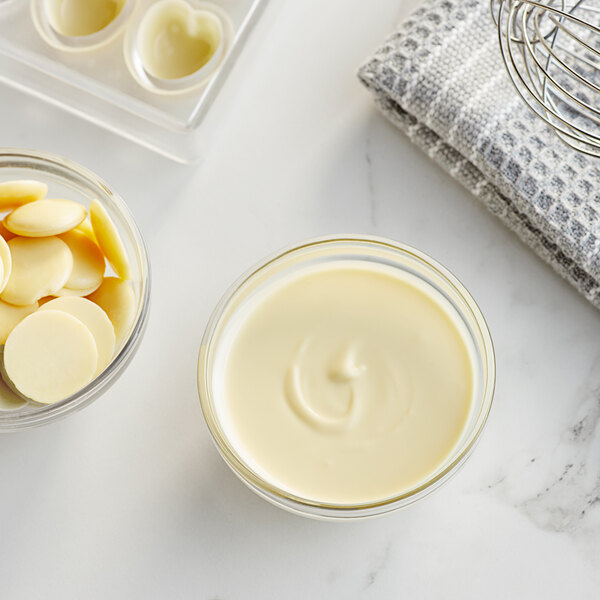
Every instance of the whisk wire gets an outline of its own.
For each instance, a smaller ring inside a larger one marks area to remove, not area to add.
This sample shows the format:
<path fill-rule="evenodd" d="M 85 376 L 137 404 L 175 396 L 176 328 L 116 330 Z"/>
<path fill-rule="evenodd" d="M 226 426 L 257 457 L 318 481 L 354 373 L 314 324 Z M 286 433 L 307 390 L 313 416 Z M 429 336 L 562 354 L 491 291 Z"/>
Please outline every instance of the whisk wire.
<path fill-rule="evenodd" d="M 550 108 L 541 101 L 539 96 L 534 93 L 527 87 L 527 83 L 522 77 L 518 69 L 512 52 L 509 56 L 514 70 L 514 75 L 509 71 L 511 75 L 511 79 L 516 75 L 521 81 L 526 89 L 530 92 L 530 96 L 525 95 L 514 81 L 517 92 L 534 113 L 554 129 L 561 139 L 566 139 L 568 144 L 571 141 L 584 144 L 582 151 L 589 153 L 585 145 L 591 143 L 587 135 L 583 132 L 573 131 L 570 127 L 570 123 L 563 118 L 556 107 L 554 102 L 550 103 Z M 536 104 L 531 102 L 532 98 Z"/>
<path fill-rule="evenodd" d="M 510 78 L 520 96 L 534 113 L 549 125 L 563 141 L 580 151 L 595 156 L 600 156 L 600 27 L 590 20 L 600 14 L 600 8 L 586 4 L 586 0 L 580 0 L 568 6 L 565 0 L 491 0 L 491 10 L 497 25 L 500 48 Z"/>

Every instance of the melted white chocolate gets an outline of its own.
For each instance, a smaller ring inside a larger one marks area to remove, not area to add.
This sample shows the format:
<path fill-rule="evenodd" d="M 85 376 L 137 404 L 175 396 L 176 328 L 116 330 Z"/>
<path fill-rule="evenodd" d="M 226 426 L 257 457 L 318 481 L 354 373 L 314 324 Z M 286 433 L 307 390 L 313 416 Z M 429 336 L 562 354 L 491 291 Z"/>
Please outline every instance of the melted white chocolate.
<path fill-rule="evenodd" d="M 333 265 L 310 269 L 269 287 L 243 307 L 227 327 L 215 364 L 215 392 L 220 399 L 217 408 L 227 433 L 238 453 L 266 480 L 295 495 L 317 501 L 344 504 L 366 503 L 393 497 L 415 487 L 432 475 L 448 458 L 462 434 L 471 410 L 473 387 L 472 356 L 466 332 L 442 297 L 418 280 L 383 267 L 355 262 L 342 266 Z"/>
<path fill-rule="evenodd" d="M 223 31 L 218 17 L 205 9 L 195 10 L 184 0 L 162 0 L 149 8 L 141 23 L 137 38 L 138 51 L 145 69 L 149 74 L 159 79 L 172 80 L 188 76 L 198 71 L 208 63 L 215 55 L 222 43 Z"/>

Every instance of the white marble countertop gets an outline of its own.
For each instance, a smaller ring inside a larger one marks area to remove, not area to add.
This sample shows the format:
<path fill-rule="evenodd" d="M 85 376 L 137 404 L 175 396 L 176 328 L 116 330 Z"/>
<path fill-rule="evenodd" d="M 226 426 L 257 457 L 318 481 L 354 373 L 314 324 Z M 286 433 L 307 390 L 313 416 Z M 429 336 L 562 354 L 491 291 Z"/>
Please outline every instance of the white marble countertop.
<path fill-rule="evenodd" d="M 105 396 L 83 411 L 51 426 L 0 437 L 0 596 L 4 599 L 234 599 L 461 598 L 597 598 L 600 581 L 600 314 L 515 238 L 473 198 L 419 152 L 375 111 L 370 98 L 354 77 L 358 65 L 416 0 L 272 2 L 260 38 L 252 41 L 257 59 L 241 77 L 235 111 L 225 121 L 204 164 L 192 167 L 179 166 L 20 92 L 0 86 L 0 143 L 51 151 L 77 160 L 108 180 L 129 202 L 150 248 L 154 281 L 150 322 L 143 343 L 131 366 Z M 497 349 L 498 386 L 490 422 L 475 453 L 453 480 L 419 505 L 380 519 L 346 524 L 311 521 L 287 513 L 262 501 L 237 480 L 215 451 L 203 421 L 196 392 L 196 358 L 201 334 L 213 306 L 232 279 L 262 256 L 302 238 L 340 232 L 371 233 L 404 241 L 436 257 L 465 283 L 486 315 Z"/>

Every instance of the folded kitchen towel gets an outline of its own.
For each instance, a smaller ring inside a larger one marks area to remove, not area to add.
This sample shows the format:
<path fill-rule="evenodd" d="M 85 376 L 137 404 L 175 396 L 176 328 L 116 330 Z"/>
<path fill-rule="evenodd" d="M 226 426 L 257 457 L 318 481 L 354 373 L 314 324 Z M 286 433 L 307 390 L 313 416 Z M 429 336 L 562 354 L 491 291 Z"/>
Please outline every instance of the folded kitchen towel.
<path fill-rule="evenodd" d="M 388 38 L 359 71 L 359 78 L 373 93 L 381 111 L 418 146 L 479 198 L 529 245 L 600 309 L 600 161 L 570 149 L 555 136 L 551 129 L 529 110 L 512 86 L 500 54 L 497 32 L 490 13 L 489 0 L 425 0 L 424 4 Z"/>

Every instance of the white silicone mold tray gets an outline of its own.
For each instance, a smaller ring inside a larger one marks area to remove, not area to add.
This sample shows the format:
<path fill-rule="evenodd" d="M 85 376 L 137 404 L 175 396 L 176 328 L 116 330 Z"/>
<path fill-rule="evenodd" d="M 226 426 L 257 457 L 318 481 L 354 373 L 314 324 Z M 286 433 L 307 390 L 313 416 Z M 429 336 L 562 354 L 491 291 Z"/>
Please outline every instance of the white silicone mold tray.
<path fill-rule="evenodd" d="M 43 21 L 45 0 L 0 0 L 0 80 L 64 108 L 170 158 L 180 162 L 193 162 L 201 158 L 205 152 L 218 117 L 214 101 L 223 87 L 248 37 L 268 0 L 184 0 L 194 9 L 208 9 L 221 18 L 224 44 L 222 51 L 207 77 L 200 80 L 191 78 L 190 89 L 182 89 L 178 82 L 154 85 L 152 78 L 146 78 L 136 53 L 135 34 L 140 21 L 151 7 L 162 0 L 127 0 L 120 16 L 102 32 L 79 38 L 63 38 Z"/>

